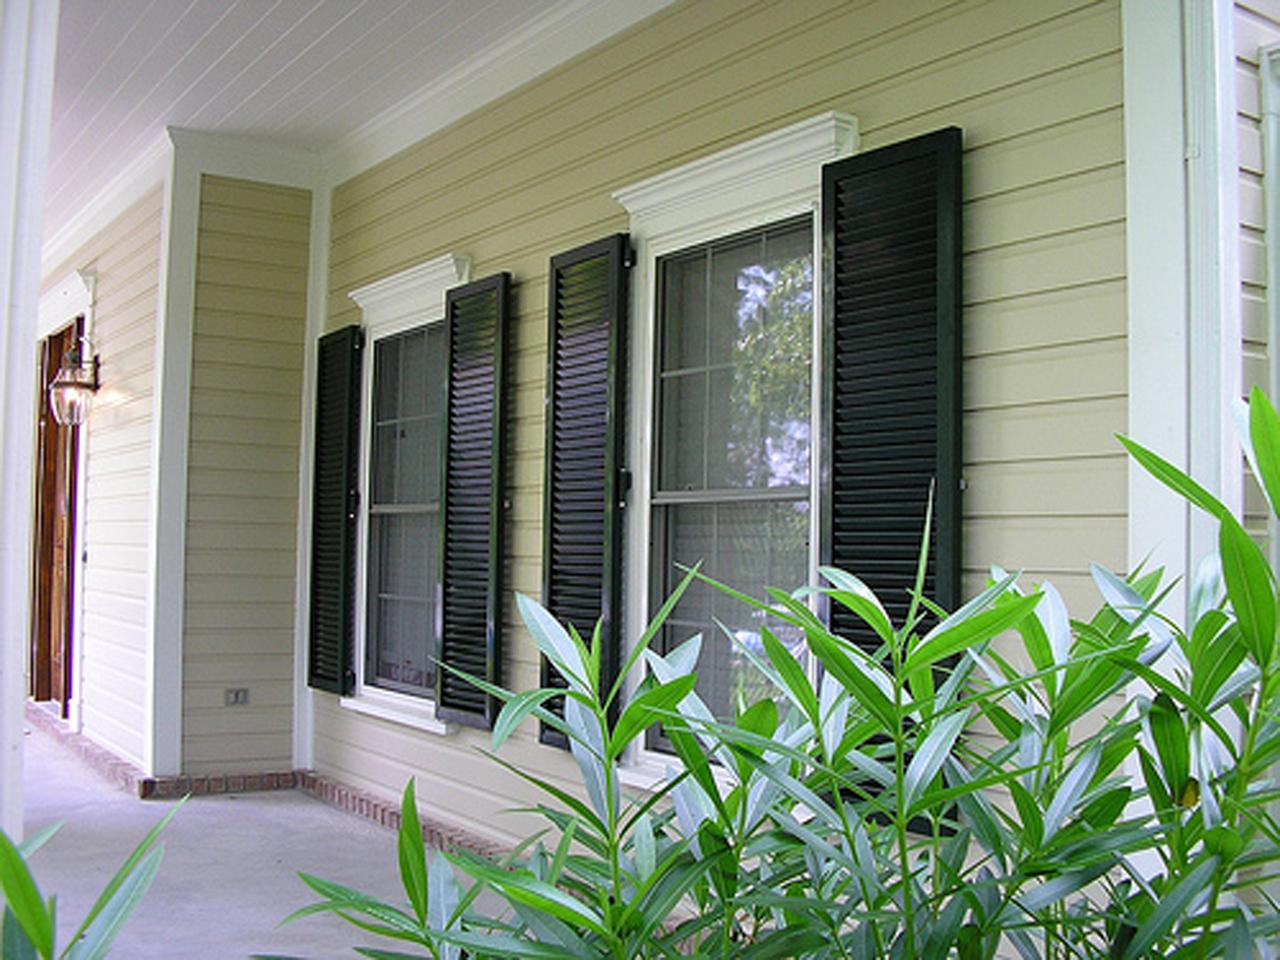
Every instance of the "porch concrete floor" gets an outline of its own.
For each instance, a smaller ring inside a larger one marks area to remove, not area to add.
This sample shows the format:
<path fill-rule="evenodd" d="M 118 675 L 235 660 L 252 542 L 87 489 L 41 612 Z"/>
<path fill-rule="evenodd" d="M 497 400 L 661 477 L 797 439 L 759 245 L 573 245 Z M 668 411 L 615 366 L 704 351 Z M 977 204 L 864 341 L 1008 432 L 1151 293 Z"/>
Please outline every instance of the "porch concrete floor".
<path fill-rule="evenodd" d="M 329 916 L 312 916 L 279 928 L 280 921 L 294 910 L 316 900 L 295 874 L 299 869 L 401 903 L 394 832 L 332 808 L 297 790 L 191 798 L 168 826 L 162 839 L 166 851 L 155 882 L 115 943 L 112 956 L 134 958 L 244 958 L 256 953 L 312 958 L 355 957 L 352 945 L 394 947 Z M 30 862 L 44 896 L 58 894 L 59 946 L 63 948 L 102 888 L 135 845 L 172 805 L 167 801 L 141 801 L 113 786 L 40 730 L 28 727 L 24 767 L 25 825 L 28 836 L 54 823 L 63 823 L 57 834 Z"/>

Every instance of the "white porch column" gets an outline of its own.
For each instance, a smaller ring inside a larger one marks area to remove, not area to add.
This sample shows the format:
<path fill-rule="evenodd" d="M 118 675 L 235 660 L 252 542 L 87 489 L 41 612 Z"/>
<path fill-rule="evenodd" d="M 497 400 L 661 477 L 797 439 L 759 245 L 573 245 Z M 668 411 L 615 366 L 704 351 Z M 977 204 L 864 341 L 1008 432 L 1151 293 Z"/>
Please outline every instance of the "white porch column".
<path fill-rule="evenodd" d="M 41 222 L 54 71 L 58 10 L 58 0 L 0 0 L 0 173 L 0 825 L 12 836 L 20 836 L 22 827 L 22 723 L 26 692 L 26 649 L 29 630 L 30 566 L 33 472 L 35 338 L 41 246 Z"/>

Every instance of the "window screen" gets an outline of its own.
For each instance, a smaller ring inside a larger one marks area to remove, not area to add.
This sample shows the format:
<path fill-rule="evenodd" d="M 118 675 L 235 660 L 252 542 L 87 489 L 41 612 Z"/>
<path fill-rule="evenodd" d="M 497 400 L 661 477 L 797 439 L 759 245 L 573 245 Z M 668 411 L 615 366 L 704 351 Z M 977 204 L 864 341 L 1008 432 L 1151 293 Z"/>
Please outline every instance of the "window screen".
<path fill-rule="evenodd" d="M 365 684 L 428 696 L 435 686 L 435 609 L 441 433 L 444 404 L 445 362 L 443 325 L 438 324 L 378 340 L 374 345 L 373 426 L 370 474 L 369 532 Z"/>

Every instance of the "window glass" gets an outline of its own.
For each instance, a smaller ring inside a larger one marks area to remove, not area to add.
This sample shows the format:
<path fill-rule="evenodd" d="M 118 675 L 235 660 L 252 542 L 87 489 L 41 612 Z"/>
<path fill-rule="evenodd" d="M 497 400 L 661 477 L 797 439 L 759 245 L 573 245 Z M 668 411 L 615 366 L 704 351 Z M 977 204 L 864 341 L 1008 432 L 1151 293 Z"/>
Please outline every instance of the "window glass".
<path fill-rule="evenodd" d="M 441 437 L 445 391 L 444 327 L 438 324 L 377 340 L 374 345 L 374 412 L 370 472 L 372 478 L 369 511 L 365 683 L 425 695 L 434 688 L 436 559 Z"/>
<path fill-rule="evenodd" d="M 659 334 L 656 394 L 656 454 L 651 581 L 656 605 L 682 578 L 681 567 L 701 562 L 706 573 L 757 597 L 769 586 L 793 588 L 807 581 L 809 548 L 811 383 L 813 348 L 813 244 L 811 219 L 801 218 L 688 250 L 659 260 Z M 666 651 L 697 633 L 704 635 L 697 690 L 715 713 L 728 716 L 739 698 L 749 703 L 768 691 L 740 647 L 761 651 L 760 631 L 765 625 L 799 653 L 801 640 L 773 618 L 766 618 L 710 588 L 694 584 L 679 604 L 658 643 Z M 732 642 L 716 622 L 733 634 Z"/>

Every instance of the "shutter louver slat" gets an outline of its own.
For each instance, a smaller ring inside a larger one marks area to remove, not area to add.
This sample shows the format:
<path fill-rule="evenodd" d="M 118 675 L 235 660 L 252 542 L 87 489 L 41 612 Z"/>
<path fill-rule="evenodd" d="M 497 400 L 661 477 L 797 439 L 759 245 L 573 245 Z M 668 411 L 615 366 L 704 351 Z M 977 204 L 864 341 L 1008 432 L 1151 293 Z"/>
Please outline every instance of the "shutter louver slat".
<path fill-rule="evenodd" d="M 546 463 L 544 506 L 544 605 L 559 619 L 573 625 L 588 643 L 598 620 L 602 621 L 603 671 L 605 686 L 611 684 L 618 666 L 620 637 L 620 512 L 617 480 L 622 460 L 623 345 L 627 298 L 626 261 L 630 243 L 625 235 L 615 235 L 552 258 L 549 277 Z M 542 685 L 564 687 L 563 678 L 543 659 Z M 543 725 L 541 732 L 543 742 L 566 746 L 562 734 Z M 559 714 L 564 705 L 551 701 L 548 707 Z"/>
<path fill-rule="evenodd" d="M 358 455 L 360 359 L 363 340 L 359 326 L 350 326 L 323 336 L 318 344 L 313 487 L 309 633 L 308 684 L 314 688 L 342 695 L 350 693 L 355 681 L 351 661 L 354 624 L 355 517 L 358 474 Z"/>
<path fill-rule="evenodd" d="M 448 291 L 446 298 L 446 335 L 448 362 L 446 414 L 442 440 L 442 466 L 440 512 L 440 601 L 437 612 L 441 663 L 497 684 L 501 682 L 501 620 L 503 503 L 503 404 L 504 350 L 509 307 L 510 275 L 503 273 Z M 498 707 L 496 701 L 464 679 L 443 668 L 437 672 L 436 716 L 474 726 L 492 726 Z"/>
<path fill-rule="evenodd" d="M 827 253 L 825 362 L 832 394 L 826 421 L 830 481 L 823 512 L 822 561 L 860 576 L 879 596 L 896 625 L 904 620 L 914 579 L 931 482 L 936 484 L 933 530 L 924 587 L 926 594 L 950 610 L 959 595 L 960 372 L 961 131 L 951 128 L 825 166 L 823 178 L 824 247 Z M 857 618 L 836 604 L 829 613 L 833 630 L 874 650 L 880 643 Z"/>

